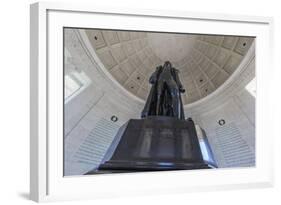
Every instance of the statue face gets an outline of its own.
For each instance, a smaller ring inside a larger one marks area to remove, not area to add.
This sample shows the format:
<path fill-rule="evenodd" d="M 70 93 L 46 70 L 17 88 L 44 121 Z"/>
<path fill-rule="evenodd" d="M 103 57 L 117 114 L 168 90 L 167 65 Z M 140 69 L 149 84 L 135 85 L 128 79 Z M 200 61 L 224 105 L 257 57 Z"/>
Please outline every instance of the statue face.
<path fill-rule="evenodd" d="M 171 68 L 172 65 L 171 64 L 169 61 L 166 61 L 164 64 L 164 68 Z"/>

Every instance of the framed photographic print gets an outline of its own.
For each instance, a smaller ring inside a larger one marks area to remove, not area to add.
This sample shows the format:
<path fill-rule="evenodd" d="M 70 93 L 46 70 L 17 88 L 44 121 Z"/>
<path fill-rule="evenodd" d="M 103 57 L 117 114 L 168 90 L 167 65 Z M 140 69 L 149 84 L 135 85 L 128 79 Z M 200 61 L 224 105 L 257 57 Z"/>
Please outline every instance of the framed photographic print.
<path fill-rule="evenodd" d="M 270 81 L 272 34 L 272 19 L 267 17 L 238 16 L 185 12 L 126 9 L 97 8 L 91 5 L 84 5 L 48 3 L 31 4 L 31 180 L 30 195 L 32 200 L 43 201 L 135 195 L 150 193 L 166 193 L 220 189 L 263 187 L 272 185 L 272 138 L 269 114 L 262 108 L 271 105 L 267 96 Z"/>

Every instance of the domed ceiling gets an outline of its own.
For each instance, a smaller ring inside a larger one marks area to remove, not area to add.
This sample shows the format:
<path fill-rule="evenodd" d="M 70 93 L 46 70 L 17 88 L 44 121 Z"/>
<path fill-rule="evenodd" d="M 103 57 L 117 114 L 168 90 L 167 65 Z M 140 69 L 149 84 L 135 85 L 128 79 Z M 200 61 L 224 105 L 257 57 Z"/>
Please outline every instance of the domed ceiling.
<path fill-rule="evenodd" d="M 148 80 L 151 74 L 155 70 L 156 66 L 161 65 L 167 60 L 171 61 L 174 67 L 180 70 L 179 76 L 186 91 L 182 96 L 183 102 L 185 104 L 194 102 L 206 96 L 211 93 L 224 83 L 237 68 L 255 38 L 249 37 L 206 35 L 176 34 L 170 33 L 133 32 L 121 31 L 98 30 L 86 29 L 85 31 L 92 45 L 101 61 L 115 79 L 129 91 L 140 98 L 146 100 L 150 87 Z"/>

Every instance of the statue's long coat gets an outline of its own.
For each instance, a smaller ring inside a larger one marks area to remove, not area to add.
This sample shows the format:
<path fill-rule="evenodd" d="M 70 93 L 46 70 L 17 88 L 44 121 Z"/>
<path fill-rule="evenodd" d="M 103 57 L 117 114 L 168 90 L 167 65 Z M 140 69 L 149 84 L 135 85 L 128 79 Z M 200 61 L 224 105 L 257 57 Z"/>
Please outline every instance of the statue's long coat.
<path fill-rule="evenodd" d="M 141 114 L 141 117 L 144 118 L 148 116 L 151 116 L 156 115 L 156 111 L 157 95 L 157 84 L 159 76 L 163 69 L 163 67 L 161 66 L 159 66 L 155 69 L 157 70 L 153 73 L 152 74 L 149 80 L 150 83 L 152 84 L 149 95 L 148 95 L 146 103 L 143 110 Z M 175 81 L 179 87 L 182 87 L 182 85 L 179 79 L 178 74 L 178 70 L 174 68 L 172 70 L 172 75 Z M 181 95 L 179 98 L 180 102 L 181 114 L 180 118 L 182 119 L 186 118 L 184 116 L 183 103 L 182 105 Z"/>
<path fill-rule="evenodd" d="M 156 109 L 155 111 L 157 100 L 157 81 L 159 76 L 162 71 L 163 67 L 161 66 L 159 66 L 155 69 L 157 70 L 153 73 L 152 74 L 149 80 L 152 86 L 151 87 L 150 92 L 147 98 L 146 103 L 142 112 L 141 115 L 142 118 L 153 115 L 156 115 Z"/>
<path fill-rule="evenodd" d="M 183 87 L 179 79 L 178 73 L 179 71 L 177 69 L 173 68 L 172 70 L 172 74 L 174 79 L 176 82 L 178 86 L 178 87 L 183 89 Z M 182 100 L 181 98 L 181 94 L 179 97 L 180 105 L 180 109 L 181 109 L 180 113 L 181 111 L 180 119 L 185 119 L 184 111 L 183 106 Z M 183 92 L 185 92 L 184 90 Z"/>

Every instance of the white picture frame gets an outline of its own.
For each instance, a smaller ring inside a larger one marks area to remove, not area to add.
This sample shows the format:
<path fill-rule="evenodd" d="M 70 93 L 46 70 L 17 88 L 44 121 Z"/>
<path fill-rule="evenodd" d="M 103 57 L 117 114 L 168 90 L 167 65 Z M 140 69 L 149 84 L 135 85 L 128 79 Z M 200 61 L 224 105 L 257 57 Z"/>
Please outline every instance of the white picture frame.
<path fill-rule="evenodd" d="M 272 58 L 272 51 L 273 19 L 269 17 L 257 17 L 188 12 L 109 8 L 98 8 L 94 5 L 62 3 L 44 3 L 31 4 L 30 23 L 30 33 L 31 99 L 30 170 L 30 198 L 35 201 L 71 200 L 76 199 L 135 195 L 156 193 L 167 193 L 258 187 L 268 187 L 273 185 L 273 136 L 270 123 L 271 116 L 262 108 L 271 106 L 266 92 L 270 87 L 270 74 Z M 168 31 L 203 33 L 213 33 L 256 36 L 256 65 L 258 89 L 256 112 L 256 168 L 244 168 L 209 170 L 176 171 L 156 173 L 138 173 L 107 175 L 101 175 L 77 177 L 63 177 L 62 170 L 63 153 L 62 148 L 63 144 L 62 79 L 63 58 L 62 51 L 62 30 L 63 26 L 74 27 L 85 27 L 135 30 Z M 186 27 L 182 28 L 183 23 Z"/>

